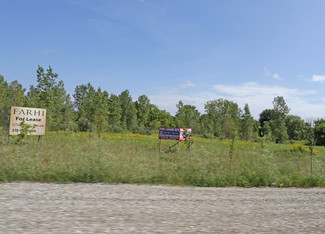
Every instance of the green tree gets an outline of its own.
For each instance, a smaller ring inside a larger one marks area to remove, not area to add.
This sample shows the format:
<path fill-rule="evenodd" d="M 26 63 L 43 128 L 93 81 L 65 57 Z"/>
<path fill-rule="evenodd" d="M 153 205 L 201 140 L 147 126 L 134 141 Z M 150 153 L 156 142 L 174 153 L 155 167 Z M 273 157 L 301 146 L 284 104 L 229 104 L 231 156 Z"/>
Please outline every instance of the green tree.
<path fill-rule="evenodd" d="M 97 92 L 95 92 L 95 104 L 94 108 L 93 121 L 94 121 L 97 133 L 99 135 L 106 130 L 107 130 L 108 125 L 109 111 L 109 95 L 107 91 L 103 91 L 103 93 L 99 87 L 97 90 Z"/>
<path fill-rule="evenodd" d="M 121 124 L 124 129 L 126 129 L 130 130 L 137 125 L 137 111 L 135 105 L 132 100 L 132 98 L 129 92 L 129 90 L 125 90 L 119 95 L 120 103 L 122 111 L 121 116 Z"/>
<path fill-rule="evenodd" d="M 224 137 L 233 139 L 232 138 L 238 134 L 239 126 L 240 124 L 241 110 L 236 103 L 233 102 L 226 99 L 217 99 L 219 100 L 208 101 L 205 105 L 205 110 L 207 114 L 212 130 L 212 132 L 215 136 L 223 138 Z"/>
<path fill-rule="evenodd" d="M 276 117 L 281 118 L 285 118 L 288 114 L 290 111 L 290 109 L 287 105 L 283 97 L 282 96 L 278 96 L 274 98 L 273 103 L 273 109 L 276 115 Z"/>
<path fill-rule="evenodd" d="M 272 131 L 271 124 L 273 120 L 269 121 L 265 121 L 264 123 L 263 130 L 261 134 L 262 137 L 265 137 L 265 140 L 268 141 L 273 141 L 272 135 Z"/>
<path fill-rule="evenodd" d="M 251 115 L 250 110 L 248 104 L 245 104 L 244 111 L 242 118 L 241 125 L 241 135 L 242 139 L 247 140 L 245 141 L 252 140 L 254 136 L 254 127 L 255 123 L 254 119 Z"/>
<path fill-rule="evenodd" d="M 8 84 L 4 79 L 4 78 L 1 74 L 0 76 L 0 127 L 2 127 L 2 141 L 4 144 L 5 135 L 9 134 L 8 133 L 8 126 L 9 124 L 8 119 L 7 117 L 9 113 L 8 105 L 8 88 L 9 90 Z"/>
<path fill-rule="evenodd" d="M 205 135 L 203 136 L 210 138 L 208 137 L 213 137 L 214 129 L 214 121 L 209 117 L 212 117 L 207 114 L 202 114 L 200 117 L 200 124 L 199 133 Z"/>
<path fill-rule="evenodd" d="M 77 119 L 78 125 L 80 130 L 85 131 L 95 131 L 99 134 L 106 130 L 109 124 L 110 110 L 110 104 L 109 95 L 107 91 L 102 91 L 99 87 L 97 90 L 89 83 L 85 85 L 76 86 L 74 95 L 75 101 L 75 107 L 77 110 Z"/>
<path fill-rule="evenodd" d="M 274 120 L 274 115 L 275 117 L 274 110 L 270 109 L 266 109 L 262 111 L 259 116 L 259 121 L 262 128 L 263 128 L 265 122 L 270 122 L 268 121 Z"/>
<path fill-rule="evenodd" d="M 175 121 L 175 117 L 170 115 L 170 113 L 164 110 L 160 110 L 156 105 L 152 104 L 149 105 L 149 106 L 148 125 L 150 129 L 154 130 L 158 130 L 159 127 L 176 127 Z"/>
<path fill-rule="evenodd" d="M 108 119 L 111 130 L 115 131 L 119 129 L 121 125 L 122 108 L 121 107 L 120 100 L 118 96 L 112 93 L 109 99 L 109 119 Z"/>
<path fill-rule="evenodd" d="M 25 90 L 20 83 L 16 80 L 12 82 L 9 85 L 5 80 L 4 82 L 4 78 L 0 76 L 0 103 L 1 101 L 0 107 L 0 121 L 1 125 L 3 128 L 2 140 L 4 143 L 4 136 L 8 134 L 9 121 L 8 117 L 10 112 L 9 107 L 12 106 L 24 106 L 25 100 Z"/>
<path fill-rule="evenodd" d="M 288 115 L 285 121 L 285 124 L 287 128 L 288 134 L 290 140 L 302 140 L 304 139 L 304 135 L 306 124 L 299 116 L 295 115 Z"/>
<path fill-rule="evenodd" d="M 182 101 L 178 101 L 180 102 L 175 106 L 179 109 L 178 110 L 175 117 L 176 117 L 177 125 L 178 127 L 191 128 L 194 133 L 197 132 L 199 126 L 200 114 L 196 107 L 191 105 L 184 105 Z"/>
<path fill-rule="evenodd" d="M 25 100 L 25 96 L 24 94 L 26 90 L 24 89 L 20 83 L 16 80 L 9 84 L 7 95 L 7 105 L 10 106 L 24 106 Z"/>
<path fill-rule="evenodd" d="M 1 74 L 0 76 L 0 120 L 1 126 L 3 125 L 4 115 L 5 112 L 7 112 L 8 106 L 8 88 L 9 90 L 8 84 L 4 79 L 4 78 Z"/>
<path fill-rule="evenodd" d="M 87 102 L 89 98 L 90 92 L 95 90 L 94 89 L 93 86 L 89 83 L 86 85 L 80 85 L 75 88 L 73 96 L 74 98 L 74 107 L 76 108 L 77 112 L 77 119 L 75 120 L 79 121 L 79 120 L 87 115 Z"/>
<path fill-rule="evenodd" d="M 274 118 L 273 116 L 274 121 L 272 122 L 271 123 L 272 130 L 272 134 L 276 142 L 280 143 L 284 143 L 288 138 L 287 128 L 285 122 L 287 116 L 290 110 L 285 101 L 283 97 L 279 96 L 278 96 L 276 97 L 275 97 L 273 102 Z"/>
<path fill-rule="evenodd" d="M 172 127 L 176 127 L 175 121 L 175 117 L 173 117 L 170 113 L 165 110 L 160 110 L 159 113 L 159 121 L 161 125 L 161 126 Z"/>
<path fill-rule="evenodd" d="M 325 146 L 325 119 L 321 118 L 323 119 L 319 119 L 315 121 L 315 127 L 313 128 L 315 128 L 314 132 L 315 130 L 316 143 L 318 145 Z"/>
<path fill-rule="evenodd" d="M 154 130 L 156 130 L 160 127 L 169 127 L 168 125 L 164 126 L 160 121 L 160 115 L 161 113 L 159 109 L 156 105 L 152 104 L 150 104 L 149 117 L 149 127 Z"/>
<path fill-rule="evenodd" d="M 72 104 L 70 100 L 70 96 L 66 93 L 63 81 L 57 81 L 58 74 L 54 73 L 50 65 L 46 71 L 40 66 L 38 66 L 37 73 L 37 86 L 35 87 L 32 85 L 27 95 L 26 105 L 30 107 L 43 108 L 47 109 L 47 118 L 46 125 L 49 130 L 63 130 L 67 129 L 70 124 L 72 120 Z"/>
<path fill-rule="evenodd" d="M 139 127 L 143 127 L 148 126 L 148 122 L 150 107 L 150 102 L 149 98 L 145 95 L 141 95 L 140 97 L 139 95 L 137 102 L 136 100 L 135 105 L 137 112 L 137 118 Z"/>
<path fill-rule="evenodd" d="M 290 110 L 285 101 L 283 97 L 278 96 L 274 98 L 273 103 L 273 109 L 267 109 L 260 113 L 260 116 L 259 121 L 261 125 L 261 136 L 265 136 L 268 135 L 268 139 L 274 141 L 278 143 L 283 143 L 289 138 L 287 130 L 286 122 L 286 118 Z M 267 122 L 267 128 L 271 128 L 269 129 L 265 130 L 265 125 Z"/>

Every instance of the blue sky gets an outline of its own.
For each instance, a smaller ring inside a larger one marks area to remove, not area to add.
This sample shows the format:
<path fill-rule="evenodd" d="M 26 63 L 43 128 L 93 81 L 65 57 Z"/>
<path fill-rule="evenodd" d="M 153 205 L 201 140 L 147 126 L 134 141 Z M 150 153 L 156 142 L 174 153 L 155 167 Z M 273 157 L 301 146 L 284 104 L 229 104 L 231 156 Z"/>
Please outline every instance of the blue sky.
<path fill-rule="evenodd" d="M 127 88 L 135 101 L 139 95 L 146 94 L 153 104 L 174 114 L 179 100 L 197 107 L 200 112 L 204 114 L 204 103 L 212 99 L 224 98 L 234 101 L 242 108 L 247 102 L 255 119 L 263 109 L 272 108 L 272 99 L 277 96 L 283 96 L 291 110 L 290 114 L 295 114 L 304 118 L 325 117 L 325 1 L 319 0 L 153 0 L 0 0 L 0 72 L 7 81 L 18 80 L 27 90 L 31 84 L 36 84 L 36 72 L 38 64 L 46 69 L 50 64 L 54 71 L 59 74 L 59 80 L 63 80 L 67 91 L 72 94 L 76 86 L 90 82 L 93 86 L 102 88 L 110 93 L 119 94 Z"/>

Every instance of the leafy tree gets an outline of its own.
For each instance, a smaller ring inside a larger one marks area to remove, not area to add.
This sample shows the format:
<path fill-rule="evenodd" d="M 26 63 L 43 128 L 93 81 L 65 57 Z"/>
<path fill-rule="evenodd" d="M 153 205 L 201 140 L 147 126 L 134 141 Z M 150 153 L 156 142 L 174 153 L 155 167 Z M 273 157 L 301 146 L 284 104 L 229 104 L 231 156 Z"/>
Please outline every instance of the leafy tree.
<path fill-rule="evenodd" d="M 74 106 L 77 110 L 77 121 L 79 120 L 86 115 L 87 112 L 86 107 L 87 109 L 86 101 L 88 98 L 88 97 L 90 90 L 94 90 L 93 86 L 89 83 L 86 85 L 80 85 L 75 88 L 73 96 L 74 98 Z"/>
<path fill-rule="evenodd" d="M 130 106 L 129 111 L 127 113 L 127 126 L 128 130 L 132 130 L 133 128 L 137 127 L 137 111 L 135 105 L 136 104 L 132 102 Z"/>
<path fill-rule="evenodd" d="M 262 128 L 263 128 L 265 122 L 270 122 L 268 121 L 274 120 L 274 115 L 275 117 L 274 110 L 270 109 L 266 109 L 262 111 L 259 116 L 259 121 Z"/>
<path fill-rule="evenodd" d="M 233 102 L 226 99 L 217 99 L 219 100 L 208 101 L 205 105 L 205 110 L 207 113 L 208 118 L 212 128 L 212 132 L 215 136 L 220 137 L 233 138 L 238 133 L 240 122 L 241 110 L 236 103 Z"/>
<path fill-rule="evenodd" d="M 108 126 L 109 122 L 110 106 L 109 95 L 107 91 L 102 91 L 99 87 L 96 91 L 94 88 L 89 82 L 87 85 L 81 85 L 76 87 L 74 95 L 75 101 L 75 106 L 77 109 L 78 116 L 77 119 L 80 130 L 87 131 L 95 131 L 99 134 L 106 130 Z"/>
<path fill-rule="evenodd" d="M 137 111 L 135 105 L 132 100 L 129 90 L 125 90 L 119 95 L 120 103 L 122 111 L 121 120 L 121 124 L 124 129 L 128 129 L 130 130 L 137 125 Z"/>
<path fill-rule="evenodd" d="M 119 97 L 117 95 L 111 94 L 110 98 L 109 99 L 109 116 L 108 121 L 110 126 L 112 130 L 120 128 L 121 124 L 122 109 L 121 106 Z"/>
<path fill-rule="evenodd" d="M 7 107 L 8 109 L 8 103 L 7 105 L 8 99 L 8 83 L 5 81 L 3 76 L 1 74 L 0 77 L 0 122 L 2 127 L 4 116 L 4 112 L 5 114 Z"/>
<path fill-rule="evenodd" d="M 38 66 L 37 73 L 37 81 L 38 83 L 36 87 L 32 85 L 27 95 L 26 105 L 30 107 L 43 108 L 47 109 L 47 128 L 50 130 L 62 130 L 67 129 L 67 127 L 72 120 L 72 106 L 69 95 L 65 92 L 63 81 L 56 81 L 58 74 L 54 73 L 50 65 L 46 71 L 40 66 Z"/>
<path fill-rule="evenodd" d="M 97 90 L 97 92 L 95 92 L 95 103 L 93 116 L 93 120 L 95 124 L 97 133 L 98 135 L 100 134 L 107 129 L 108 125 L 109 109 L 109 95 L 107 91 L 103 91 L 103 93 L 99 87 Z"/>
<path fill-rule="evenodd" d="M 26 90 L 24 89 L 20 83 L 16 80 L 9 84 L 7 95 L 7 105 L 10 106 L 23 106 L 25 102 L 25 98 L 24 94 Z"/>
<path fill-rule="evenodd" d="M 156 105 L 152 104 L 150 104 L 149 108 L 149 127 L 156 130 L 160 127 L 162 126 L 166 127 L 170 127 L 168 125 L 164 126 L 160 121 L 160 117 L 161 113 L 159 109 Z"/>
<path fill-rule="evenodd" d="M 4 140 L 5 136 L 8 132 L 8 119 L 7 117 L 9 113 L 8 106 L 8 83 L 5 81 L 3 76 L 1 74 L 0 77 L 0 127 L 4 127 L 2 129 L 2 141 L 4 144 Z"/>
<path fill-rule="evenodd" d="M 316 144 L 319 145 L 325 146 L 325 119 L 318 119 L 320 120 L 316 120 L 315 123 L 314 132 L 315 130 L 315 136 L 317 140 L 316 139 Z"/>
<path fill-rule="evenodd" d="M 9 109 L 10 106 L 24 106 L 25 101 L 25 97 L 24 94 L 25 90 L 20 83 L 16 80 L 12 82 L 9 84 L 4 80 L 3 76 L 0 76 L 0 123 L 3 128 L 2 140 L 4 143 L 4 136 L 9 133 L 8 132 L 9 121 L 8 118 L 10 110 Z"/>
<path fill-rule="evenodd" d="M 285 123 L 284 119 L 283 121 L 271 121 L 272 135 L 273 140 L 277 143 L 285 143 L 286 140 L 288 140 L 287 128 L 285 124 Z"/>
<path fill-rule="evenodd" d="M 270 109 L 266 109 L 262 111 L 259 116 L 259 122 L 261 127 L 260 130 L 260 136 L 263 137 L 268 136 L 268 140 L 271 140 L 272 134 L 271 124 L 270 124 L 274 119 L 275 113 L 274 115 L 274 110 Z"/>
<path fill-rule="evenodd" d="M 139 95 L 137 102 L 136 100 L 135 105 L 137 112 L 137 118 L 139 127 L 143 127 L 148 126 L 148 122 L 150 107 L 150 102 L 149 98 L 145 95 L 141 95 L 140 97 Z"/>
<path fill-rule="evenodd" d="M 274 98 L 273 103 L 273 108 L 272 110 L 268 109 L 264 110 L 260 115 L 259 121 L 261 125 L 261 136 L 269 135 L 268 139 L 272 139 L 274 141 L 280 143 L 284 143 L 288 138 L 288 136 L 286 124 L 286 118 L 290 110 L 285 101 L 283 97 L 278 96 Z M 265 129 L 265 124 L 268 123 L 266 127 L 271 129 Z M 271 138 L 270 136 L 270 132 L 272 136 Z M 266 133 L 267 130 L 267 135 Z"/>
<path fill-rule="evenodd" d="M 213 137 L 214 122 L 210 117 L 208 114 L 202 114 L 200 117 L 200 131 L 199 133 L 208 138 Z"/>
<path fill-rule="evenodd" d="M 200 114 L 196 107 L 191 105 L 184 105 L 182 101 L 178 101 L 180 102 L 176 105 L 178 109 L 178 110 L 175 117 L 176 117 L 177 125 L 180 127 L 192 128 L 192 132 L 196 132 L 199 126 Z"/>
<path fill-rule="evenodd" d="M 290 110 L 285 101 L 283 97 L 279 96 L 275 97 L 273 102 L 274 118 L 273 116 L 274 121 L 272 122 L 271 123 L 272 130 L 272 134 L 276 142 L 283 143 L 288 139 L 287 126 L 286 128 L 285 121 L 287 116 Z"/>
<path fill-rule="evenodd" d="M 287 128 L 288 134 L 290 140 L 302 140 L 304 139 L 304 135 L 306 124 L 299 116 L 293 115 L 288 115 L 285 121 L 285 124 Z"/>
<path fill-rule="evenodd" d="M 272 120 L 270 121 L 265 121 L 264 124 L 262 133 L 262 137 L 265 137 L 266 139 L 266 141 L 273 141 L 272 134 L 272 130 L 271 126 Z"/>
<path fill-rule="evenodd" d="M 242 117 L 241 126 L 241 135 L 242 139 L 247 140 L 245 141 L 252 140 L 254 136 L 254 127 L 255 123 L 254 119 L 251 115 L 250 110 L 248 104 L 245 104 L 244 111 L 244 113 Z"/>
<path fill-rule="evenodd" d="M 95 129 L 95 125 L 93 120 L 95 103 L 95 92 L 96 92 L 93 86 L 89 83 L 86 85 L 82 85 L 76 86 L 73 96 L 75 100 L 74 105 L 77 111 L 77 119 L 76 119 L 78 126 L 81 131 L 94 131 Z"/>
<path fill-rule="evenodd" d="M 290 108 L 287 105 L 283 97 L 282 96 L 278 96 L 274 98 L 273 103 L 273 107 L 274 113 L 275 113 L 277 118 L 285 118 L 288 114 L 290 112 Z"/>
<path fill-rule="evenodd" d="M 171 116 L 172 115 L 168 112 L 164 110 L 159 110 L 159 121 L 161 124 L 161 126 L 174 127 L 176 127 L 175 122 L 175 117 Z"/>

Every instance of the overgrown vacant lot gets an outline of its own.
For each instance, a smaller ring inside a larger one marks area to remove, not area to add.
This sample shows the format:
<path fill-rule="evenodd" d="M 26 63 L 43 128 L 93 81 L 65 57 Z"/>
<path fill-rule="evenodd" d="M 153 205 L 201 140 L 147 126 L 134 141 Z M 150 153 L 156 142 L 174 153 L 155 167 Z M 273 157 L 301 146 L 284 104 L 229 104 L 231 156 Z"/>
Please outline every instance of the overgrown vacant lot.
<path fill-rule="evenodd" d="M 163 142 L 164 152 L 159 153 L 159 141 L 156 135 L 148 136 L 133 134 L 104 135 L 100 137 L 87 133 L 53 132 L 45 135 L 42 147 L 37 144 L 37 138 L 29 138 L 30 144 L 21 146 L 15 144 L 7 145 L 2 143 L 0 154 L 0 181 L 34 181 L 68 183 L 73 182 L 142 183 L 205 186 L 267 186 L 286 187 L 291 186 L 302 187 L 325 186 L 325 147 L 316 147 L 314 153 L 312 174 L 310 168 L 310 152 L 307 147 L 302 144 L 281 145 L 252 142 L 211 139 L 195 138 L 190 152 L 186 150 L 185 144 L 182 143 L 180 153 L 174 152 L 168 152 L 168 143 L 173 145 L 174 141 Z"/>

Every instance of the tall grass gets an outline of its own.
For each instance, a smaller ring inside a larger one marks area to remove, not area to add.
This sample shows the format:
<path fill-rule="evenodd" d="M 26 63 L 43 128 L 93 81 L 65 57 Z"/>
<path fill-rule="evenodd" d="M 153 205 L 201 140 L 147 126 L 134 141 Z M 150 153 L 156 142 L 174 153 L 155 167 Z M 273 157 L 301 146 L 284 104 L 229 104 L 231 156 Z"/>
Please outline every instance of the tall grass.
<path fill-rule="evenodd" d="M 36 138 L 31 138 L 30 143 L 21 147 L 14 144 L 8 145 L 0 144 L 0 181 L 36 181 L 65 183 L 76 182 L 140 183 L 203 186 L 241 186 L 245 187 L 258 186 L 267 186 L 286 187 L 291 186 L 302 187 L 325 186 L 325 147 L 316 147 L 313 175 L 309 172 L 310 165 L 308 149 L 303 145 L 289 145 L 263 144 L 251 142 L 211 139 L 195 138 L 191 151 L 187 151 L 185 144 L 182 144 L 180 153 L 169 153 L 167 143 L 164 141 L 165 153 L 159 153 L 159 141 L 156 136 L 147 136 L 136 134 L 125 134 L 94 136 L 87 133 L 53 132 L 48 134 L 44 138 L 42 147 L 38 144 Z"/>

